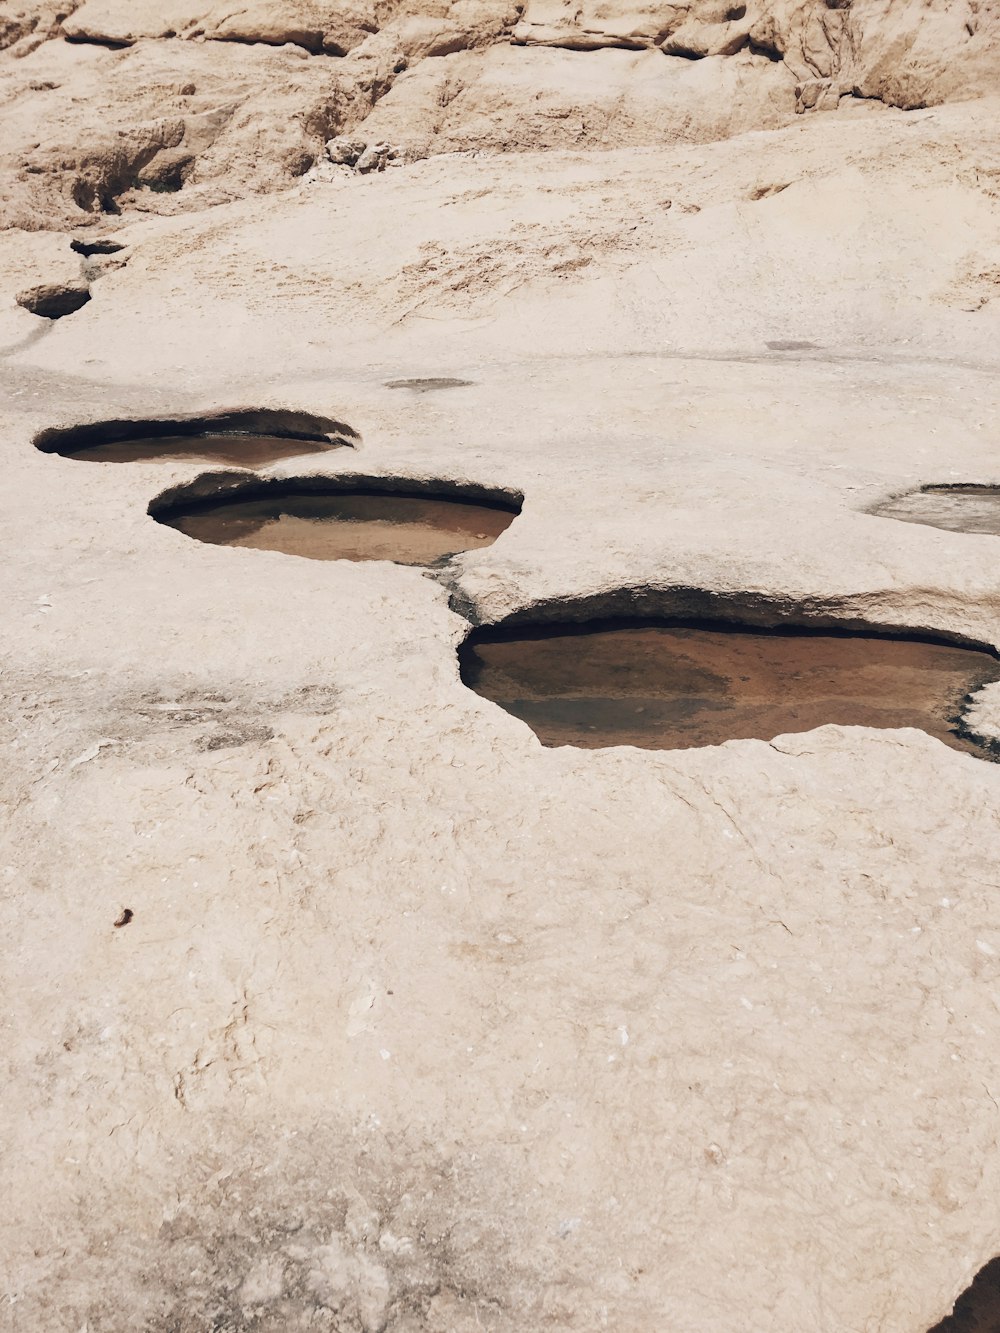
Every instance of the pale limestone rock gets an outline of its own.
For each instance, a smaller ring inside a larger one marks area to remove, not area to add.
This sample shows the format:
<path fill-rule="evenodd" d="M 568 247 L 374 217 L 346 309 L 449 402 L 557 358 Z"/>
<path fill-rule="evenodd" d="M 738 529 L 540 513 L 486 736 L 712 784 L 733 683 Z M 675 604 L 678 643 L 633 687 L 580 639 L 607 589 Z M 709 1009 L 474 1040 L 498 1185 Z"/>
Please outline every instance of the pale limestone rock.
<path fill-rule="evenodd" d="M 729 4 L 711 0 L 624 9 L 595 0 L 573 8 L 552 0 L 530 0 L 513 34 L 516 42 L 590 50 L 604 46 L 644 47 L 661 44 L 663 51 L 689 58 L 733 54 L 747 42 L 784 60 L 798 79 L 834 78 L 839 93 L 855 92 L 901 106 L 916 106 L 998 88 L 996 48 L 1000 32 L 1000 15 L 990 3 L 953 4 L 946 0 L 916 0 L 902 5 L 885 0 L 855 0 L 852 4 L 822 0 L 757 0 Z"/>
<path fill-rule="evenodd" d="M 364 141 L 341 137 L 329 141 L 326 146 L 326 154 L 329 160 L 336 165 L 345 165 L 353 167 L 365 151 L 366 145 Z"/>
<path fill-rule="evenodd" d="M 669 55 L 681 56 L 691 59 L 700 59 L 710 56 L 734 56 L 748 46 L 750 24 L 744 17 L 738 20 L 710 23 L 689 22 L 672 29 L 662 42 L 662 50 Z"/>
<path fill-rule="evenodd" d="M 0 50 L 10 49 L 13 56 L 25 54 L 42 42 L 59 34 L 63 20 L 78 7 L 82 0 L 9 0 L 0 13 Z"/>
<path fill-rule="evenodd" d="M 123 51 L 49 42 L 15 67 L 21 93 L 3 109 L 5 133 L 0 149 L 0 163 L 11 183 L 0 206 L 3 221 L 27 227 L 64 226 L 64 219 L 85 221 L 119 205 L 117 201 L 139 189 L 147 205 L 162 206 L 174 199 L 203 198 L 206 189 L 217 188 L 223 195 L 269 189 L 295 178 L 319 150 L 322 134 L 308 129 L 293 111 L 322 102 L 327 84 L 322 68 L 288 53 L 296 49 L 147 41 Z M 153 195 L 141 189 L 140 174 L 161 150 L 180 149 L 194 157 L 182 195 Z M 35 99 L 47 108 L 47 135 L 38 142 Z M 28 84 L 41 81 L 53 84 L 51 91 L 33 95 Z"/>
<path fill-rule="evenodd" d="M 364 1252 L 350 1250 L 335 1236 L 329 1243 L 315 1252 L 307 1279 L 309 1288 L 321 1306 L 342 1312 L 355 1318 L 362 1333 L 384 1333 L 390 1297 L 390 1280 L 385 1268 Z"/>
<path fill-rule="evenodd" d="M 383 171 L 389 162 L 398 155 L 398 151 L 390 143 L 382 141 L 368 145 L 357 160 L 355 165 L 358 173 L 363 175 Z"/>
<path fill-rule="evenodd" d="M 363 1246 L 377 1243 L 381 1224 L 377 1211 L 369 1206 L 363 1199 L 358 1198 L 352 1202 L 348 1208 L 345 1219 L 345 1232 L 354 1244 Z"/>
<path fill-rule="evenodd" d="M 198 40 L 228 40 L 271 45 L 295 44 L 313 52 L 343 54 L 364 39 L 377 26 L 375 9 L 364 4 L 348 6 L 327 0 L 282 0 L 281 4 L 258 0 L 235 8 L 231 5 L 207 0 L 136 0 L 125 7 L 116 0 L 87 0 L 62 27 L 70 40 L 131 43 L 143 38 L 182 38 Z"/>
<path fill-rule="evenodd" d="M 439 61 L 423 62 L 401 76 L 364 123 L 367 132 L 401 146 L 409 157 L 440 151 L 646 146 L 686 140 L 701 141 L 727 137 L 738 125 L 770 128 L 791 121 L 795 108 L 794 81 L 785 67 L 745 53 L 734 60 L 719 58 L 700 61 L 671 60 L 658 51 L 599 50 L 588 54 L 541 47 L 496 46 L 484 52 L 461 53 Z"/>
<path fill-rule="evenodd" d="M 285 1265 L 280 1255 L 273 1254 L 260 1258 L 244 1279 L 239 1292 L 240 1301 L 244 1309 L 270 1304 L 280 1299 L 285 1288 Z"/>
<path fill-rule="evenodd" d="M 595 0 L 576 8 L 535 0 L 522 12 L 497 0 L 441 0 L 427 7 L 396 0 L 375 10 L 362 1 L 347 8 L 322 0 L 258 0 L 237 10 L 203 0 L 124 4 L 119 0 L 87 0 L 62 20 L 46 7 L 18 10 L 8 25 L 9 94 L 0 112 L 0 159 L 13 182 L 2 203 L 5 220 L 23 226 L 61 225 L 124 202 L 145 212 L 176 213 L 229 198 L 281 188 L 310 170 L 333 135 L 351 136 L 365 124 L 364 140 L 398 143 L 409 158 L 441 152 L 706 141 L 750 129 L 774 128 L 798 113 L 836 110 L 847 97 L 912 108 L 995 89 L 1000 18 L 992 5 L 956 6 L 937 0 L 893 6 L 882 0 L 831 5 L 825 0 L 751 0 L 747 3 L 634 4 L 625 9 Z M 151 155 L 170 150 L 175 156 L 151 165 Z M 47 131 L 43 142 L 36 133 L 40 113 Z M 50 40 L 61 31 L 72 43 Z"/>
<path fill-rule="evenodd" d="M 1000 155 L 996 6 L 934 2 L 606 5 L 380 4 L 372 33 L 354 6 L 91 4 L 67 43 L 49 6 L 7 6 L 0 123 L 0 433 L 4 470 L 0 895 L 4 1320 L 50 1333 L 243 1327 L 413 1333 L 554 1332 L 926 1333 L 996 1251 L 1000 934 L 996 922 L 1000 766 L 947 750 L 920 731 L 833 727 L 689 751 L 542 749 L 530 729 L 461 684 L 455 650 L 471 624 L 527 615 L 718 615 L 928 633 L 1000 647 L 996 539 L 891 522 L 871 508 L 927 482 L 999 481 Z M 246 479 L 189 461 L 114 466 L 42 453 L 36 433 L 89 420 L 228 415 L 243 407 L 354 423 L 365 449 L 278 463 L 273 477 L 431 479 L 524 492 L 524 510 L 496 544 L 429 576 L 386 563 L 318 562 L 194 542 L 150 519 L 149 503 L 178 486 L 208 498 Z M 125 246 L 94 278 L 94 300 L 52 325 L 16 304 L 19 292 L 80 282 L 81 241 Z M 333 139 L 401 148 L 407 167 L 369 176 L 296 174 Z M 969 702 L 967 725 L 1000 739 L 1000 690 Z M 232 745 L 205 743 L 221 715 Z"/>
<path fill-rule="evenodd" d="M 519 44 L 561 46 L 573 50 L 584 51 L 608 47 L 640 49 L 656 45 L 669 29 L 676 7 L 651 0 L 646 4 L 628 7 L 595 2 L 569 9 L 561 0 L 530 0 L 513 32 L 513 40 Z"/>

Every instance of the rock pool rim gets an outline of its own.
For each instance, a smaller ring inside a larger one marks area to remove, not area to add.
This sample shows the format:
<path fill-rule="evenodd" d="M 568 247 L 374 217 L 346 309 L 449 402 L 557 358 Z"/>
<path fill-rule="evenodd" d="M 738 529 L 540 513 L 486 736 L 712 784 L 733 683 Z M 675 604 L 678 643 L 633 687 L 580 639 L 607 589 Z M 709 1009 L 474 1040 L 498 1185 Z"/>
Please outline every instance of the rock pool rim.
<path fill-rule="evenodd" d="M 893 492 L 879 500 L 864 512 L 877 517 L 882 516 L 880 512 L 885 506 L 920 495 L 995 495 L 1000 497 L 1000 481 L 992 482 L 949 482 L 929 483 Z"/>
<path fill-rule="evenodd" d="M 283 498 L 296 495 L 329 496 L 355 495 L 368 497 L 420 499 L 472 504 L 517 516 L 522 513 L 524 494 L 512 488 L 490 487 L 479 483 L 441 479 L 347 474 L 338 477 L 316 474 L 288 477 L 257 477 L 243 471 L 205 474 L 191 483 L 167 489 L 149 503 L 147 513 L 157 521 L 169 523 L 169 519 L 209 509 L 253 501 Z"/>
<path fill-rule="evenodd" d="M 636 615 L 620 614 L 576 620 L 544 620 L 521 618 L 521 614 L 492 624 L 472 625 L 458 648 L 460 656 L 478 644 L 581 636 L 618 630 L 663 629 L 752 634 L 773 637 L 825 637 L 843 639 L 872 639 L 961 648 L 983 653 L 1000 662 L 1000 649 L 984 641 L 946 631 L 885 626 L 858 627 L 859 621 L 837 623 L 769 620 L 761 623 L 720 616 L 674 615 Z"/>
<path fill-rule="evenodd" d="M 40 452 L 68 457 L 85 456 L 88 449 L 114 443 L 173 437 L 196 438 L 217 435 L 237 437 L 264 436 L 322 444 L 334 447 L 359 448 L 361 435 L 350 425 L 332 418 L 307 412 L 282 409 L 235 409 L 208 413 L 158 417 L 123 417 L 76 424 L 71 426 L 46 428 L 34 435 L 33 444 Z"/>
<path fill-rule="evenodd" d="M 532 620 L 528 609 L 496 623 L 472 624 L 456 650 L 461 683 L 479 696 L 475 686 L 481 670 L 473 655 L 478 645 L 564 638 L 577 638 L 621 630 L 666 629 L 763 636 L 775 638 L 832 638 L 846 640 L 874 640 L 963 649 L 983 654 L 1000 663 L 1000 650 L 992 644 L 954 632 L 886 626 L 866 626 L 859 620 L 836 623 L 821 617 L 811 623 L 776 618 L 759 623 L 716 616 L 680 615 L 612 615 L 586 619 Z M 978 749 L 987 761 L 1000 763 L 1000 737 L 986 736 L 970 727 L 966 719 L 977 690 L 962 696 L 959 712 L 946 720 L 958 738 Z M 502 708 L 496 701 L 487 700 Z"/>

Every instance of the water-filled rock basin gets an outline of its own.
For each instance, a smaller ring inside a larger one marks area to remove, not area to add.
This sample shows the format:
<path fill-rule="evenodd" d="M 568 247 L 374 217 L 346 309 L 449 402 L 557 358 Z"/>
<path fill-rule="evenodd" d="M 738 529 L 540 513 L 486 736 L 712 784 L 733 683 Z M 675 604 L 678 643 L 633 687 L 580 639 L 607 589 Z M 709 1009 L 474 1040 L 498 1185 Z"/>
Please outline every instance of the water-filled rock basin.
<path fill-rule="evenodd" d="M 489 546 L 511 524 L 519 508 L 511 503 L 421 494 L 402 494 L 360 489 L 325 492 L 313 488 L 295 489 L 292 483 L 272 486 L 262 493 L 240 491 L 219 502 L 201 501 L 188 505 L 177 504 L 153 511 L 156 518 L 188 536 L 207 543 L 272 551 L 319 560 L 382 560 L 411 565 L 431 565 L 464 551 Z"/>
<path fill-rule="evenodd" d="M 571 745 L 592 748 L 624 744 L 665 750 L 712 745 L 735 739 L 764 739 L 832 724 L 885 728 L 918 727 L 950 746 L 989 758 L 988 747 L 962 731 L 961 719 L 968 694 L 1000 678 L 1000 661 L 988 651 L 914 639 L 871 635 L 758 630 L 739 627 L 618 622 L 587 626 L 555 625 L 474 631 L 459 650 L 462 679 L 477 693 L 529 724 L 545 746 Z"/>
<path fill-rule="evenodd" d="M 137 463 L 194 460 L 223 463 L 251 469 L 273 464 L 282 460 L 357 445 L 358 433 L 345 423 L 310 413 L 280 409 L 242 409 L 205 415 L 159 419 L 117 419 L 44 430 L 34 440 L 39 451 L 77 460 L 98 463 Z"/>

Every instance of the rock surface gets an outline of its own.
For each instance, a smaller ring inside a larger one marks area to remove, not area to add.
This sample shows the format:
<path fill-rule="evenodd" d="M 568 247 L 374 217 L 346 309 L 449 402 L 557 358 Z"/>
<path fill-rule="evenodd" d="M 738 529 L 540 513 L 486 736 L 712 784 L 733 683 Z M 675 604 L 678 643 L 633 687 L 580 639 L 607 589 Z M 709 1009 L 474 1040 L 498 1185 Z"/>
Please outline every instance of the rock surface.
<path fill-rule="evenodd" d="M 461 685 L 455 651 L 473 623 L 644 614 L 910 631 L 1000 648 L 997 540 L 872 516 L 879 503 L 927 484 L 999 485 L 1000 7 L 985 3 L 579 4 L 197 4 L 12 4 L 1 18 L 0 205 L 4 620 L 0 851 L 1 1329 L 15 1333 L 335 1330 L 680 1333 L 928 1333 L 998 1250 L 1000 768 L 912 731 L 836 727 L 686 751 L 543 749 L 526 726 Z M 283 459 L 261 475 L 401 478 L 524 494 L 523 510 L 496 542 L 432 571 L 201 545 L 152 520 L 149 504 L 178 486 L 212 496 L 248 474 L 187 460 L 86 465 L 33 446 L 55 427 L 272 410 L 288 423 L 321 418 L 353 447 Z M 52 323 L 18 305 L 18 293 L 86 283 L 91 301 Z M 979 735 L 1000 737 L 1000 691 L 988 686 L 969 706 Z M 349 170 L 373 145 L 391 145 L 378 171 Z M 946 1333 L 977 1330 L 961 1307 Z"/>

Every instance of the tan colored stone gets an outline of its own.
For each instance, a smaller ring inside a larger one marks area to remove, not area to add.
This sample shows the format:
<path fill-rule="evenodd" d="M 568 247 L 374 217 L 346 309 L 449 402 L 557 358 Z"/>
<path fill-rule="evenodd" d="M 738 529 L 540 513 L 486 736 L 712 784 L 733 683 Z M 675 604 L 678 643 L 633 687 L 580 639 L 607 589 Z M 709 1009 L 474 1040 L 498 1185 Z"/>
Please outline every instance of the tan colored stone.
<path fill-rule="evenodd" d="M 345 57 L 307 51 L 327 7 L 199 8 L 235 40 L 133 33 L 167 9 L 93 3 L 73 42 L 18 5 L 0 107 L 0 448 L 3 458 L 0 834 L 0 1252 L 2 1333 L 338 1328 L 369 1333 L 593 1333 L 926 1333 L 996 1251 L 1000 1037 L 999 767 L 912 730 L 833 726 L 685 751 L 543 749 L 529 727 L 462 685 L 456 649 L 472 625 L 518 617 L 704 616 L 938 636 L 1000 648 L 996 540 L 874 516 L 880 503 L 929 483 L 997 483 L 1000 166 L 993 7 L 918 3 L 663 5 L 408 5 L 386 8 Z M 283 459 L 261 476 L 463 485 L 525 496 L 521 512 L 496 542 L 433 571 L 201 544 L 150 517 L 150 503 L 181 486 L 207 498 L 249 477 L 191 459 L 123 464 L 64 457 L 32 446 L 39 431 L 100 420 L 211 419 L 243 410 L 353 426 L 352 448 Z M 323 159 L 334 138 L 403 148 L 390 169 L 361 176 Z M 89 283 L 91 301 L 51 324 L 16 303 L 19 292 Z M 1000 690 L 956 702 L 980 736 L 1000 737 Z"/>

